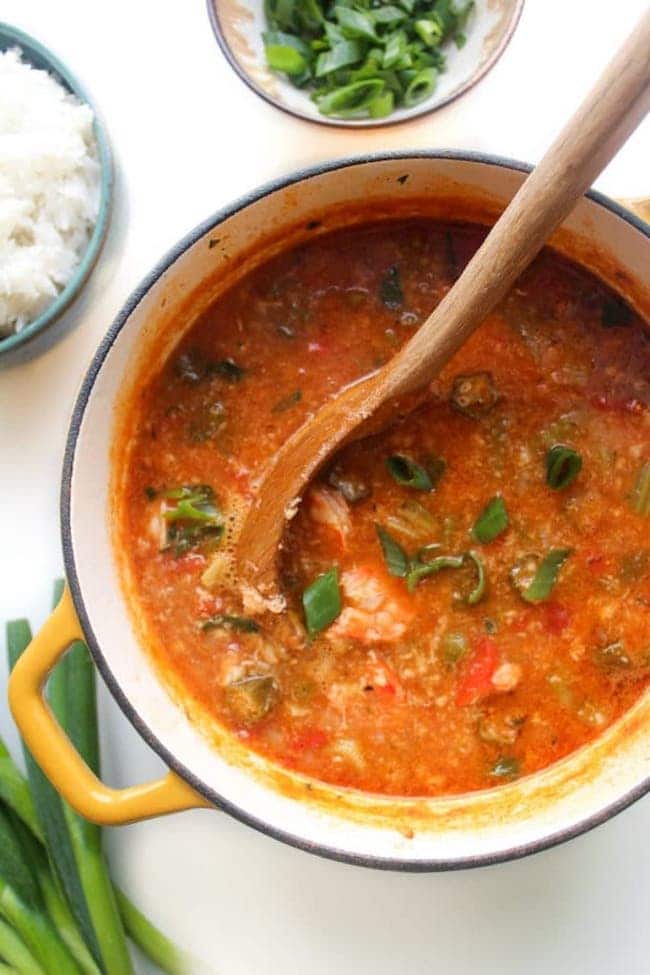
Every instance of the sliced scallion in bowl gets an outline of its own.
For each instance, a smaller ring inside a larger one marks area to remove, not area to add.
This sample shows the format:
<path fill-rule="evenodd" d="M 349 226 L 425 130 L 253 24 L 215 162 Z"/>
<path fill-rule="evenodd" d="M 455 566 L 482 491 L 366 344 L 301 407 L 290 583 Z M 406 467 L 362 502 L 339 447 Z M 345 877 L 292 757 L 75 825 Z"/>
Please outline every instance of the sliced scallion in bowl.
<path fill-rule="evenodd" d="M 337 0 L 265 0 L 267 30 L 263 36 L 267 63 L 270 68 L 281 73 L 296 87 L 308 90 L 321 115 L 345 119 L 381 119 L 401 107 L 410 108 L 430 97 L 435 90 L 438 76 L 447 67 L 443 46 L 452 40 L 460 48 L 465 42 L 465 28 L 474 4 L 471 0 Z"/>

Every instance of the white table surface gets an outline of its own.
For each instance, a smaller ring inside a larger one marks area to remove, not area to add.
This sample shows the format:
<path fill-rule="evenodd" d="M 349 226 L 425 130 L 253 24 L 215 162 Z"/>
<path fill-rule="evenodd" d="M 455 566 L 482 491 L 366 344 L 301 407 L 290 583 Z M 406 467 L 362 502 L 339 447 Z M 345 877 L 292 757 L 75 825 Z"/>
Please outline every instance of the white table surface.
<path fill-rule="evenodd" d="M 33 34 L 59 54 L 88 87 L 107 120 L 118 168 L 113 226 L 100 264 L 73 314 L 80 324 L 54 349 L 32 363 L 0 373 L 0 619 L 28 615 L 36 625 L 48 612 L 50 580 L 61 573 L 57 506 L 60 465 L 68 418 L 79 382 L 100 339 L 132 288 L 171 244 L 211 212 L 270 178 L 324 159 L 385 148 L 427 146 L 469 148 L 535 161 L 647 4 L 646 0 L 528 0 L 518 31 L 500 63 L 472 92 L 436 114 L 406 125 L 370 132 L 335 131 L 285 117 L 252 94 L 227 66 L 212 36 L 203 0 L 1 0 L 0 18 Z M 408 875 L 377 872 L 328 862 L 284 846 L 217 812 L 194 812 L 109 832 L 108 845 L 115 872 L 136 901 L 170 934 L 221 975 L 326 975 L 432 975 L 520 975 L 640 975 L 649 971 L 650 805 L 643 801 L 595 831 L 554 850 L 515 863 L 454 874 Z M 127 784 L 156 776 L 162 767 L 101 688 L 106 779 L 112 784 Z M 650 195 L 650 123 L 645 123 L 598 182 L 605 193 L 629 197 Z M 4 705 L 0 709 L 0 732 L 15 746 L 15 733 Z M 4 682 L 4 647 L 0 647 L 0 673 Z"/>

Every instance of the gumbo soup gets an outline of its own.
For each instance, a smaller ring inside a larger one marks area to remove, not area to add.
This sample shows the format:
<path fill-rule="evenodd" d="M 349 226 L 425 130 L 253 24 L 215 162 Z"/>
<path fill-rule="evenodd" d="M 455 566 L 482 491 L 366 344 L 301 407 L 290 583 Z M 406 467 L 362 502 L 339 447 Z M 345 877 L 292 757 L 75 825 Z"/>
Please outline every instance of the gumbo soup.
<path fill-rule="evenodd" d="M 256 751 L 283 765 L 329 783 L 383 794 L 434 796 L 488 788 L 543 768 L 592 740 L 631 706 L 650 681 L 650 342 L 647 327 L 624 301 L 593 275 L 546 249 L 433 384 L 424 403 L 382 433 L 346 446 L 311 484 L 286 532 L 279 563 L 284 609 L 260 612 L 258 602 L 232 578 L 228 554 L 233 527 L 250 503 L 267 461 L 292 432 L 337 390 L 386 362 L 441 300 L 487 233 L 477 226 L 412 220 L 344 229 L 286 252 L 248 274 L 200 317 L 156 374 L 139 386 L 130 403 L 119 472 L 118 539 L 127 587 L 158 665 L 206 713 Z"/>

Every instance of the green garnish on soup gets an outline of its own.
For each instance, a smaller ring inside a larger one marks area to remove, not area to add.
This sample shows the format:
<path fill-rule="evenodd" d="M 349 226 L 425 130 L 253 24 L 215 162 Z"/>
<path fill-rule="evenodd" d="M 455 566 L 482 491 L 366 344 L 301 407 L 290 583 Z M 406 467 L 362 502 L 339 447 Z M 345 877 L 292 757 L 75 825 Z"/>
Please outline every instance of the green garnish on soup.
<path fill-rule="evenodd" d="M 328 627 L 337 618 L 341 611 L 342 603 L 338 580 L 338 568 L 332 568 L 315 579 L 303 592 L 302 601 L 307 629 L 310 635 L 315 635 Z"/>

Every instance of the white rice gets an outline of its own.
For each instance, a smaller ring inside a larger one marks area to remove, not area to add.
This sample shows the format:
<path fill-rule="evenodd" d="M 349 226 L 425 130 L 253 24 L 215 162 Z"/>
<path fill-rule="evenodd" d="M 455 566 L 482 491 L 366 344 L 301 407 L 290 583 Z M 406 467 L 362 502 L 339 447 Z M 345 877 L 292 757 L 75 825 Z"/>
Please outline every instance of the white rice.
<path fill-rule="evenodd" d="M 35 69 L 22 60 L 18 49 L 0 53 L 0 337 L 18 331 L 40 314 L 69 281 L 85 250 L 98 214 L 100 186 L 100 169 L 92 126 L 92 110 L 73 96 L 46 71 Z"/>

